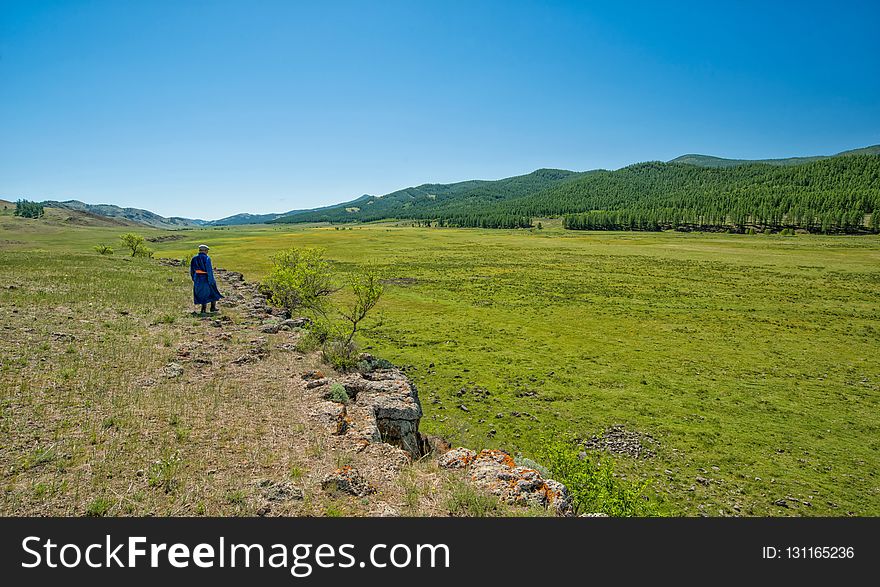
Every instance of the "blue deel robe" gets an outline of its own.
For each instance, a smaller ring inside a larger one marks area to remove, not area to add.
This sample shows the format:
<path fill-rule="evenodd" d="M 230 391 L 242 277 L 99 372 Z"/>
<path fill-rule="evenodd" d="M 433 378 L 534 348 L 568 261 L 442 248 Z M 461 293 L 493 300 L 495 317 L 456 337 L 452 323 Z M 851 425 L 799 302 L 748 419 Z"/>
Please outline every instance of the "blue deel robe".
<path fill-rule="evenodd" d="M 217 301 L 223 297 L 218 290 L 213 272 L 211 260 L 205 252 L 201 252 L 192 258 L 190 266 L 190 273 L 193 280 L 193 290 L 194 304 L 200 305 Z M 206 273 L 196 273 L 197 269 Z"/>

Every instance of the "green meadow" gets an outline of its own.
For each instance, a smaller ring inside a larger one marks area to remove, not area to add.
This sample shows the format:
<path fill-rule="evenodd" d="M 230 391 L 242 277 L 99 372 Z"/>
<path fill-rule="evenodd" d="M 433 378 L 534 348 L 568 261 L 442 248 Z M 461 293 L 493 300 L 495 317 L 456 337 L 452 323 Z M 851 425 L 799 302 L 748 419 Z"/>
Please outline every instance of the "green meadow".
<path fill-rule="evenodd" d="M 421 429 L 473 448 L 500 448 L 537 459 L 543 440 L 558 437 L 586 439 L 616 424 L 641 434 L 654 455 L 648 458 L 616 457 L 618 473 L 633 479 L 648 479 L 665 512 L 675 515 L 880 515 L 880 237 L 744 235 L 682 233 L 564 232 L 556 222 L 544 221 L 545 230 L 500 230 L 421 228 L 390 224 L 363 225 L 341 229 L 330 226 L 259 226 L 166 232 L 137 229 L 143 235 L 178 234 L 180 239 L 150 244 L 161 258 L 189 255 L 200 242 L 208 242 L 215 265 L 243 272 L 248 279 L 259 280 L 268 270 L 272 253 L 288 247 L 322 247 L 341 276 L 364 263 L 379 267 L 387 280 L 385 295 L 358 341 L 363 349 L 403 366 L 418 385 L 425 413 Z M 86 271 L 104 261 L 91 247 L 103 241 L 117 247 L 122 228 L 72 228 L 5 218 L 0 225 L 0 268 L 37 255 L 64 256 L 72 269 Z"/>

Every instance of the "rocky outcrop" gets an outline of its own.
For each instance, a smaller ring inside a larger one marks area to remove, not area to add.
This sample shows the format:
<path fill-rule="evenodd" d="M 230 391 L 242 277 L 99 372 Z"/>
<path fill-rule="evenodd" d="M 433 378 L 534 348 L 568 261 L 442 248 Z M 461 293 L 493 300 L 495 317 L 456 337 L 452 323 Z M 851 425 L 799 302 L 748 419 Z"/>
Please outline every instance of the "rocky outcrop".
<path fill-rule="evenodd" d="M 397 446 L 406 452 L 414 459 L 423 456 L 423 443 L 419 431 L 419 423 L 422 416 L 422 410 L 415 385 L 402 373 L 396 368 L 373 371 L 367 374 L 356 373 L 345 376 L 339 381 L 345 388 L 352 401 L 350 412 L 365 414 L 368 424 L 363 431 L 364 438 L 372 442 L 384 442 Z"/>
<path fill-rule="evenodd" d="M 418 429 L 423 412 L 416 387 L 402 371 L 385 361 L 363 353 L 358 364 L 362 371 L 340 375 L 316 370 L 301 372 L 299 386 L 310 393 L 309 416 L 326 427 L 337 446 L 347 446 L 359 455 L 368 455 L 371 466 L 343 466 L 321 477 L 322 489 L 363 497 L 375 492 L 381 479 L 394 479 L 406 464 L 429 454 L 436 454 L 440 468 L 460 471 L 468 482 L 510 504 L 543 507 L 561 516 L 572 516 L 572 504 L 567 488 L 557 481 L 545 478 L 535 469 L 518 465 L 510 455 L 500 450 L 485 450 L 478 452 L 465 448 L 453 448 L 442 438 L 424 436 Z M 247 322 L 264 335 L 250 340 L 248 352 L 232 362 L 241 364 L 259 361 L 268 355 L 269 338 L 283 331 L 309 327 L 309 319 L 285 317 L 281 311 L 270 307 L 266 297 L 256 285 L 246 282 L 241 274 L 217 269 L 229 293 L 224 302 L 239 306 L 249 317 Z M 266 512 L 270 512 L 275 504 L 300 498 L 292 486 L 267 481 L 259 486 Z M 393 508 L 377 507 L 376 515 L 397 515 Z M 332 389 L 340 383 L 347 393 Z"/>
<path fill-rule="evenodd" d="M 437 460 L 441 467 L 449 469 L 464 469 L 470 481 L 476 486 L 498 497 L 508 503 L 523 506 L 537 506 L 550 509 L 560 516 L 572 516 L 572 503 L 567 489 L 563 484 L 551 479 L 544 479 L 538 471 L 525 467 L 517 466 L 511 455 L 499 450 L 483 450 L 478 454 L 466 448 L 457 448 L 446 453 Z"/>

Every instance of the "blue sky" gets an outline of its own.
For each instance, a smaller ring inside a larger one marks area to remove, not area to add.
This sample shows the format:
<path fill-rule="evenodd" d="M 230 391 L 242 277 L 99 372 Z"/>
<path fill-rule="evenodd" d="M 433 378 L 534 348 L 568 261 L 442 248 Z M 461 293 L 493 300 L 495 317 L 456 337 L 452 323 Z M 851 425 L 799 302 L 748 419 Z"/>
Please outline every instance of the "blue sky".
<path fill-rule="evenodd" d="M 741 159 L 821 154 L 880 143 L 880 9 L 877 2 L 612 3 L 608 2 L 251 2 L 0 2 L 0 196 L 8 198 L 69 199 L 147 208 L 161 214 L 213 219 L 239 212 L 276 212 L 323 205 L 427 182 L 501 178 L 547 167 L 573 169 L 616 168 L 642 160 L 666 160 L 691 151 Z"/>

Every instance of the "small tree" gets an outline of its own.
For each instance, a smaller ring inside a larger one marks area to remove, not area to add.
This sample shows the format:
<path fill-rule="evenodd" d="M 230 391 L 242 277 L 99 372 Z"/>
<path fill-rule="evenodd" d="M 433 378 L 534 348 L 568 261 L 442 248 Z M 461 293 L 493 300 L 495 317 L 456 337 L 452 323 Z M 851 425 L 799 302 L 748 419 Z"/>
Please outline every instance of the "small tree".
<path fill-rule="evenodd" d="M 383 292 L 384 288 L 377 271 L 373 269 L 367 269 L 351 277 L 350 284 L 354 294 L 354 299 L 351 305 L 339 312 L 350 327 L 345 343 L 351 343 L 361 322 L 378 302 Z"/>
<path fill-rule="evenodd" d="M 333 286 L 329 263 L 323 256 L 323 250 L 311 248 L 293 248 L 275 255 L 272 259 L 273 267 L 261 286 L 269 292 L 271 302 L 282 307 L 292 315 L 296 311 L 302 309 L 307 310 L 319 318 L 326 319 L 329 307 L 328 296 L 339 289 Z"/>
<path fill-rule="evenodd" d="M 99 244 L 94 247 L 95 251 L 102 255 L 112 255 L 114 252 L 113 248 L 106 244 Z"/>
<path fill-rule="evenodd" d="M 133 233 L 127 233 L 120 236 L 120 239 L 124 247 L 130 251 L 132 257 L 138 256 L 138 255 L 143 253 L 146 249 L 144 236 Z"/>

